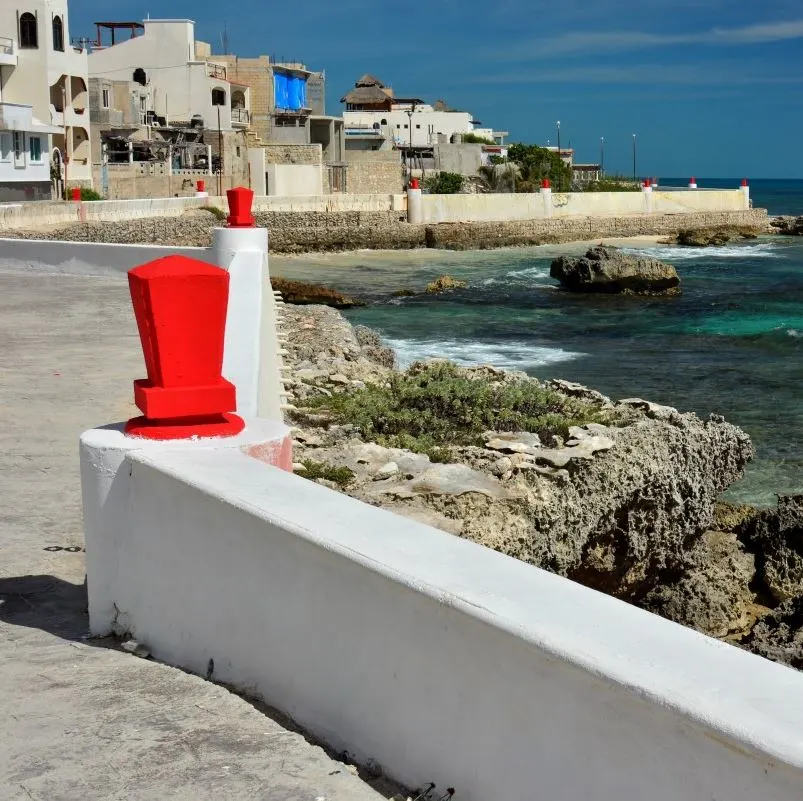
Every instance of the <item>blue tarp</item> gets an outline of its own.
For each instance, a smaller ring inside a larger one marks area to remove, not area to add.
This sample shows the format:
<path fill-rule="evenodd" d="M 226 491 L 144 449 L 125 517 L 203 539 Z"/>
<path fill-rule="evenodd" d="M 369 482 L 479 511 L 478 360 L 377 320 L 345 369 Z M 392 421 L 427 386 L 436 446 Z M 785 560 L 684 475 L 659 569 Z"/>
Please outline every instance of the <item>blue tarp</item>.
<path fill-rule="evenodd" d="M 306 88 L 306 77 L 292 76 L 277 72 L 274 75 L 274 95 L 276 108 L 296 111 L 307 107 Z"/>

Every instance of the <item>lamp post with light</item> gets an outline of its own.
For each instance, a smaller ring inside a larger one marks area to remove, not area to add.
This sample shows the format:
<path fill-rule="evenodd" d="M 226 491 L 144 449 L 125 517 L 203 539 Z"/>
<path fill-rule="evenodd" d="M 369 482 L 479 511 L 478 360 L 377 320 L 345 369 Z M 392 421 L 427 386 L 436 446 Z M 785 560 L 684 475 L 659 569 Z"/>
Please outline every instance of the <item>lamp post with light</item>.
<path fill-rule="evenodd" d="M 560 163 L 561 157 L 560 134 L 560 122 L 559 119 L 556 123 L 557 131 L 557 150 L 559 162 L 558 163 L 558 173 L 557 177 L 558 191 L 561 191 L 561 178 Z"/>
<path fill-rule="evenodd" d="M 635 133 L 632 134 L 633 162 L 633 179 L 634 185 L 637 181 L 636 156 L 636 135 Z"/>

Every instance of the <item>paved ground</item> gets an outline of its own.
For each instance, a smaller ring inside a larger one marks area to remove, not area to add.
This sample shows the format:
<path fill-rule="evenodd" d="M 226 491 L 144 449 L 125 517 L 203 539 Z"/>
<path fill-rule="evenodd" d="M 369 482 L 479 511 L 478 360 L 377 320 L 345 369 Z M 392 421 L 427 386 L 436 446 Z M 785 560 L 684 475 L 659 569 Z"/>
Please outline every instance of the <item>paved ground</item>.
<path fill-rule="evenodd" d="M 390 794 L 376 792 L 342 764 L 239 697 L 194 675 L 83 640 L 87 626 L 77 444 L 81 430 L 132 416 L 131 380 L 145 373 L 124 276 L 94 277 L 9 272 L 0 267 L 0 648 L 0 801 L 10 800 L 171 799 L 241 799 L 378 801 Z"/>

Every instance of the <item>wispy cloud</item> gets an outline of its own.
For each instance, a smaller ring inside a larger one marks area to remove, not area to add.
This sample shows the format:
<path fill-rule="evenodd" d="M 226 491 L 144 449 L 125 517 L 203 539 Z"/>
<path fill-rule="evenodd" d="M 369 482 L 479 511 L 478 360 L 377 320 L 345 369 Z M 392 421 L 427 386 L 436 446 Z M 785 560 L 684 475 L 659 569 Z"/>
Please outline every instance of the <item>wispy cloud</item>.
<path fill-rule="evenodd" d="M 714 28 L 706 31 L 690 33 L 654 33 L 643 31 L 613 31 L 575 32 L 552 38 L 540 38 L 516 44 L 494 52 L 493 56 L 500 60 L 528 60 L 574 53 L 592 54 L 597 53 L 611 53 L 649 48 L 657 46 L 690 45 L 718 45 L 725 46 L 776 42 L 803 38 L 803 18 L 781 22 L 765 23 L 733 28 Z"/>
<path fill-rule="evenodd" d="M 501 73 L 485 73 L 468 80 L 473 83 L 501 85 L 520 84 L 607 84 L 724 85 L 737 86 L 771 84 L 803 84 L 803 74 L 777 74 L 762 72 L 754 66 L 740 65 L 736 67 L 726 64 L 714 65 L 708 64 L 703 68 L 695 64 L 657 65 L 634 64 L 626 66 L 588 66 L 546 69 L 527 69 Z"/>

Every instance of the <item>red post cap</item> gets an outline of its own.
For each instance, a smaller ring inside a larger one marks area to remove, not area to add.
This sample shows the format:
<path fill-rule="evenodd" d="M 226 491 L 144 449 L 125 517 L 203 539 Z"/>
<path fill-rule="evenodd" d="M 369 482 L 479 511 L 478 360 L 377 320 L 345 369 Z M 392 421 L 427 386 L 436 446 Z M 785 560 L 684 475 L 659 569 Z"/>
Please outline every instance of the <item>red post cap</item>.
<path fill-rule="evenodd" d="M 130 435 L 162 440 L 234 435 L 244 428 L 244 420 L 231 413 L 236 407 L 236 391 L 234 385 L 222 377 L 223 350 L 228 298 L 229 273 L 221 268 L 182 256 L 168 256 L 137 267 L 128 272 L 129 287 L 144 355 L 148 378 L 134 381 L 134 400 L 144 415 L 128 421 L 124 430 Z"/>
<path fill-rule="evenodd" d="M 748 182 L 746 178 L 743 178 L 741 182 L 741 186 L 743 187 L 747 187 L 748 186 Z"/>
<path fill-rule="evenodd" d="M 692 176 L 690 179 L 690 183 L 696 183 L 696 178 Z"/>
<path fill-rule="evenodd" d="M 204 192 L 205 190 L 205 180 L 198 179 L 197 184 L 197 189 L 196 191 L 200 192 Z"/>
<path fill-rule="evenodd" d="M 253 191 L 244 187 L 237 187 L 226 191 L 230 213 L 227 219 L 227 223 L 229 227 L 253 227 L 255 222 L 251 212 L 254 195 Z"/>
<path fill-rule="evenodd" d="M 547 178 L 543 178 L 541 184 L 541 188 L 543 189 L 547 189 L 551 188 L 551 186 L 550 179 Z"/>
<path fill-rule="evenodd" d="M 71 200 L 77 202 L 81 200 L 81 189 L 78 187 L 71 187 Z"/>
<path fill-rule="evenodd" d="M 419 180 L 416 178 L 411 178 L 409 186 L 410 189 L 419 189 Z"/>

